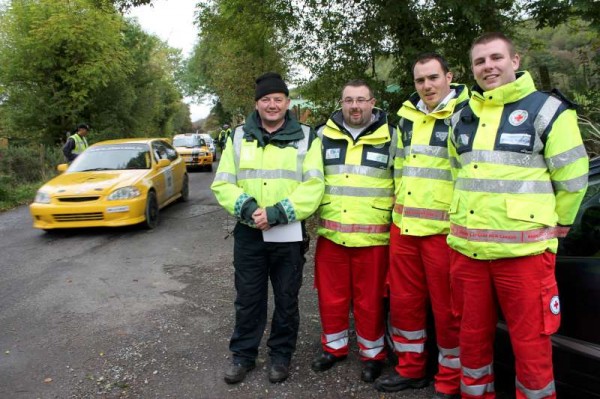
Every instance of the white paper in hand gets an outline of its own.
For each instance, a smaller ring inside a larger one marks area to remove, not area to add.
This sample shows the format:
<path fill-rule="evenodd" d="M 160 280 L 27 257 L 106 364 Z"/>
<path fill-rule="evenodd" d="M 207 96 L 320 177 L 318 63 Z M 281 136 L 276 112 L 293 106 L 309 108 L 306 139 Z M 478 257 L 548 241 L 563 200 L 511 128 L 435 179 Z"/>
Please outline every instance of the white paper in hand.
<path fill-rule="evenodd" d="M 266 242 L 295 242 L 302 241 L 302 233 L 301 222 L 297 221 L 289 224 L 284 224 L 275 226 L 266 231 L 263 231 L 263 240 Z"/>

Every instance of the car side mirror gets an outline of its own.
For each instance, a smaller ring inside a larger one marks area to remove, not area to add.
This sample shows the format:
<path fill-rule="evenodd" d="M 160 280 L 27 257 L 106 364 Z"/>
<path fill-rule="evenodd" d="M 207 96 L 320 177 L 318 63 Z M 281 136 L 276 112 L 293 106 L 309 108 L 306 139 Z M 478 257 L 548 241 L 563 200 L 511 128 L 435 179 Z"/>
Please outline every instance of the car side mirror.
<path fill-rule="evenodd" d="M 157 164 L 158 168 L 163 168 L 170 165 L 171 163 L 171 161 L 167 159 L 160 159 Z"/>
<path fill-rule="evenodd" d="M 68 166 L 68 164 L 59 164 L 57 167 L 57 171 L 60 173 L 62 173 L 67 170 Z"/>

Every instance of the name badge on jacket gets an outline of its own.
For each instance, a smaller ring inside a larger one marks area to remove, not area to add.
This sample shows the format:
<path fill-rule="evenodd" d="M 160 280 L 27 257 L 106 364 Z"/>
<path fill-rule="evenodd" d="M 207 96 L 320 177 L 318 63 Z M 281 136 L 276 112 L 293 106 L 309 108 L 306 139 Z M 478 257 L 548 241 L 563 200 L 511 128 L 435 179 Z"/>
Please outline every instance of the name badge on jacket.
<path fill-rule="evenodd" d="M 327 149 L 325 155 L 325 159 L 339 159 L 340 157 L 340 152 L 341 154 L 340 148 L 329 148 L 331 149 Z"/>

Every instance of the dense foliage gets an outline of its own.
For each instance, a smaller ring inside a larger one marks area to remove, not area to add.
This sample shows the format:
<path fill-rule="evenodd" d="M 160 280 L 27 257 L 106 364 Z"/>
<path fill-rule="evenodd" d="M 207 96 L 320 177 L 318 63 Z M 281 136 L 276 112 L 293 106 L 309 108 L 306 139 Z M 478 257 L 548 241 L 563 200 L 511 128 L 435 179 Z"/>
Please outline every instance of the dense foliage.
<path fill-rule="evenodd" d="M 65 133 L 82 121 L 88 122 L 94 130 L 91 139 L 130 136 L 164 135 L 192 126 L 188 116 L 182 118 L 182 95 L 174 77 L 181 63 L 181 51 L 170 48 L 156 37 L 146 34 L 137 23 L 125 19 L 109 0 L 11 0 L 0 11 L 0 135 L 32 142 L 55 143 L 65 139 Z M 119 8 L 148 2 L 117 2 Z"/>
<path fill-rule="evenodd" d="M 570 96 L 581 98 L 598 106 L 593 94 L 597 91 L 600 20 L 600 3 L 581 0 L 485 0 L 474 2 L 459 0 L 280 0 L 257 4 L 253 1 L 231 0 L 203 0 L 199 6 L 198 23 L 201 29 L 200 39 L 193 55 L 188 61 L 187 87 L 189 94 L 214 94 L 226 116 L 241 114 L 252 107 L 253 78 L 265 70 L 278 70 L 300 85 L 299 93 L 314 105 L 313 122 L 321 121 L 336 105 L 340 87 L 348 79 L 361 78 L 371 81 L 380 103 L 394 111 L 413 90 L 411 65 L 415 56 L 424 51 L 438 51 L 447 58 L 455 75 L 455 81 L 473 84 L 468 53 L 472 40 L 483 32 L 502 31 L 513 37 L 520 52 L 525 55 L 523 68 L 531 68 L 541 87 L 545 83 L 559 87 Z M 297 73 L 289 65 L 298 65 L 303 73 Z M 542 82 L 546 75 L 550 81 Z"/>

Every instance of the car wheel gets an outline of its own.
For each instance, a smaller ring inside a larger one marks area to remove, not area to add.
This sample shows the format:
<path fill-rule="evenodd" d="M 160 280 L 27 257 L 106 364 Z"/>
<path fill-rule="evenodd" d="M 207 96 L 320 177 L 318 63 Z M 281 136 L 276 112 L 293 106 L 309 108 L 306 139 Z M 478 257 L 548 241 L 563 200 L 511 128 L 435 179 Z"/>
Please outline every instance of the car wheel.
<path fill-rule="evenodd" d="M 189 178 L 187 174 L 185 174 L 183 179 L 183 183 L 181 193 L 180 201 L 183 202 L 187 202 L 189 199 Z"/>
<path fill-rule="evenodd" d="M 211 164 L 206 166 L 206 170 L 209 172 L 212 172 L 213 170 L 213 165 Z"/>
<path fill-rule="evenodd" d="M 148 191 L 147 202 L 145 212 L 145 218 L 144 225 L 146 229 L 154 229 L 158 225 L 159 217 L 159 208 L 157 199 L 155 191 Z"/>

